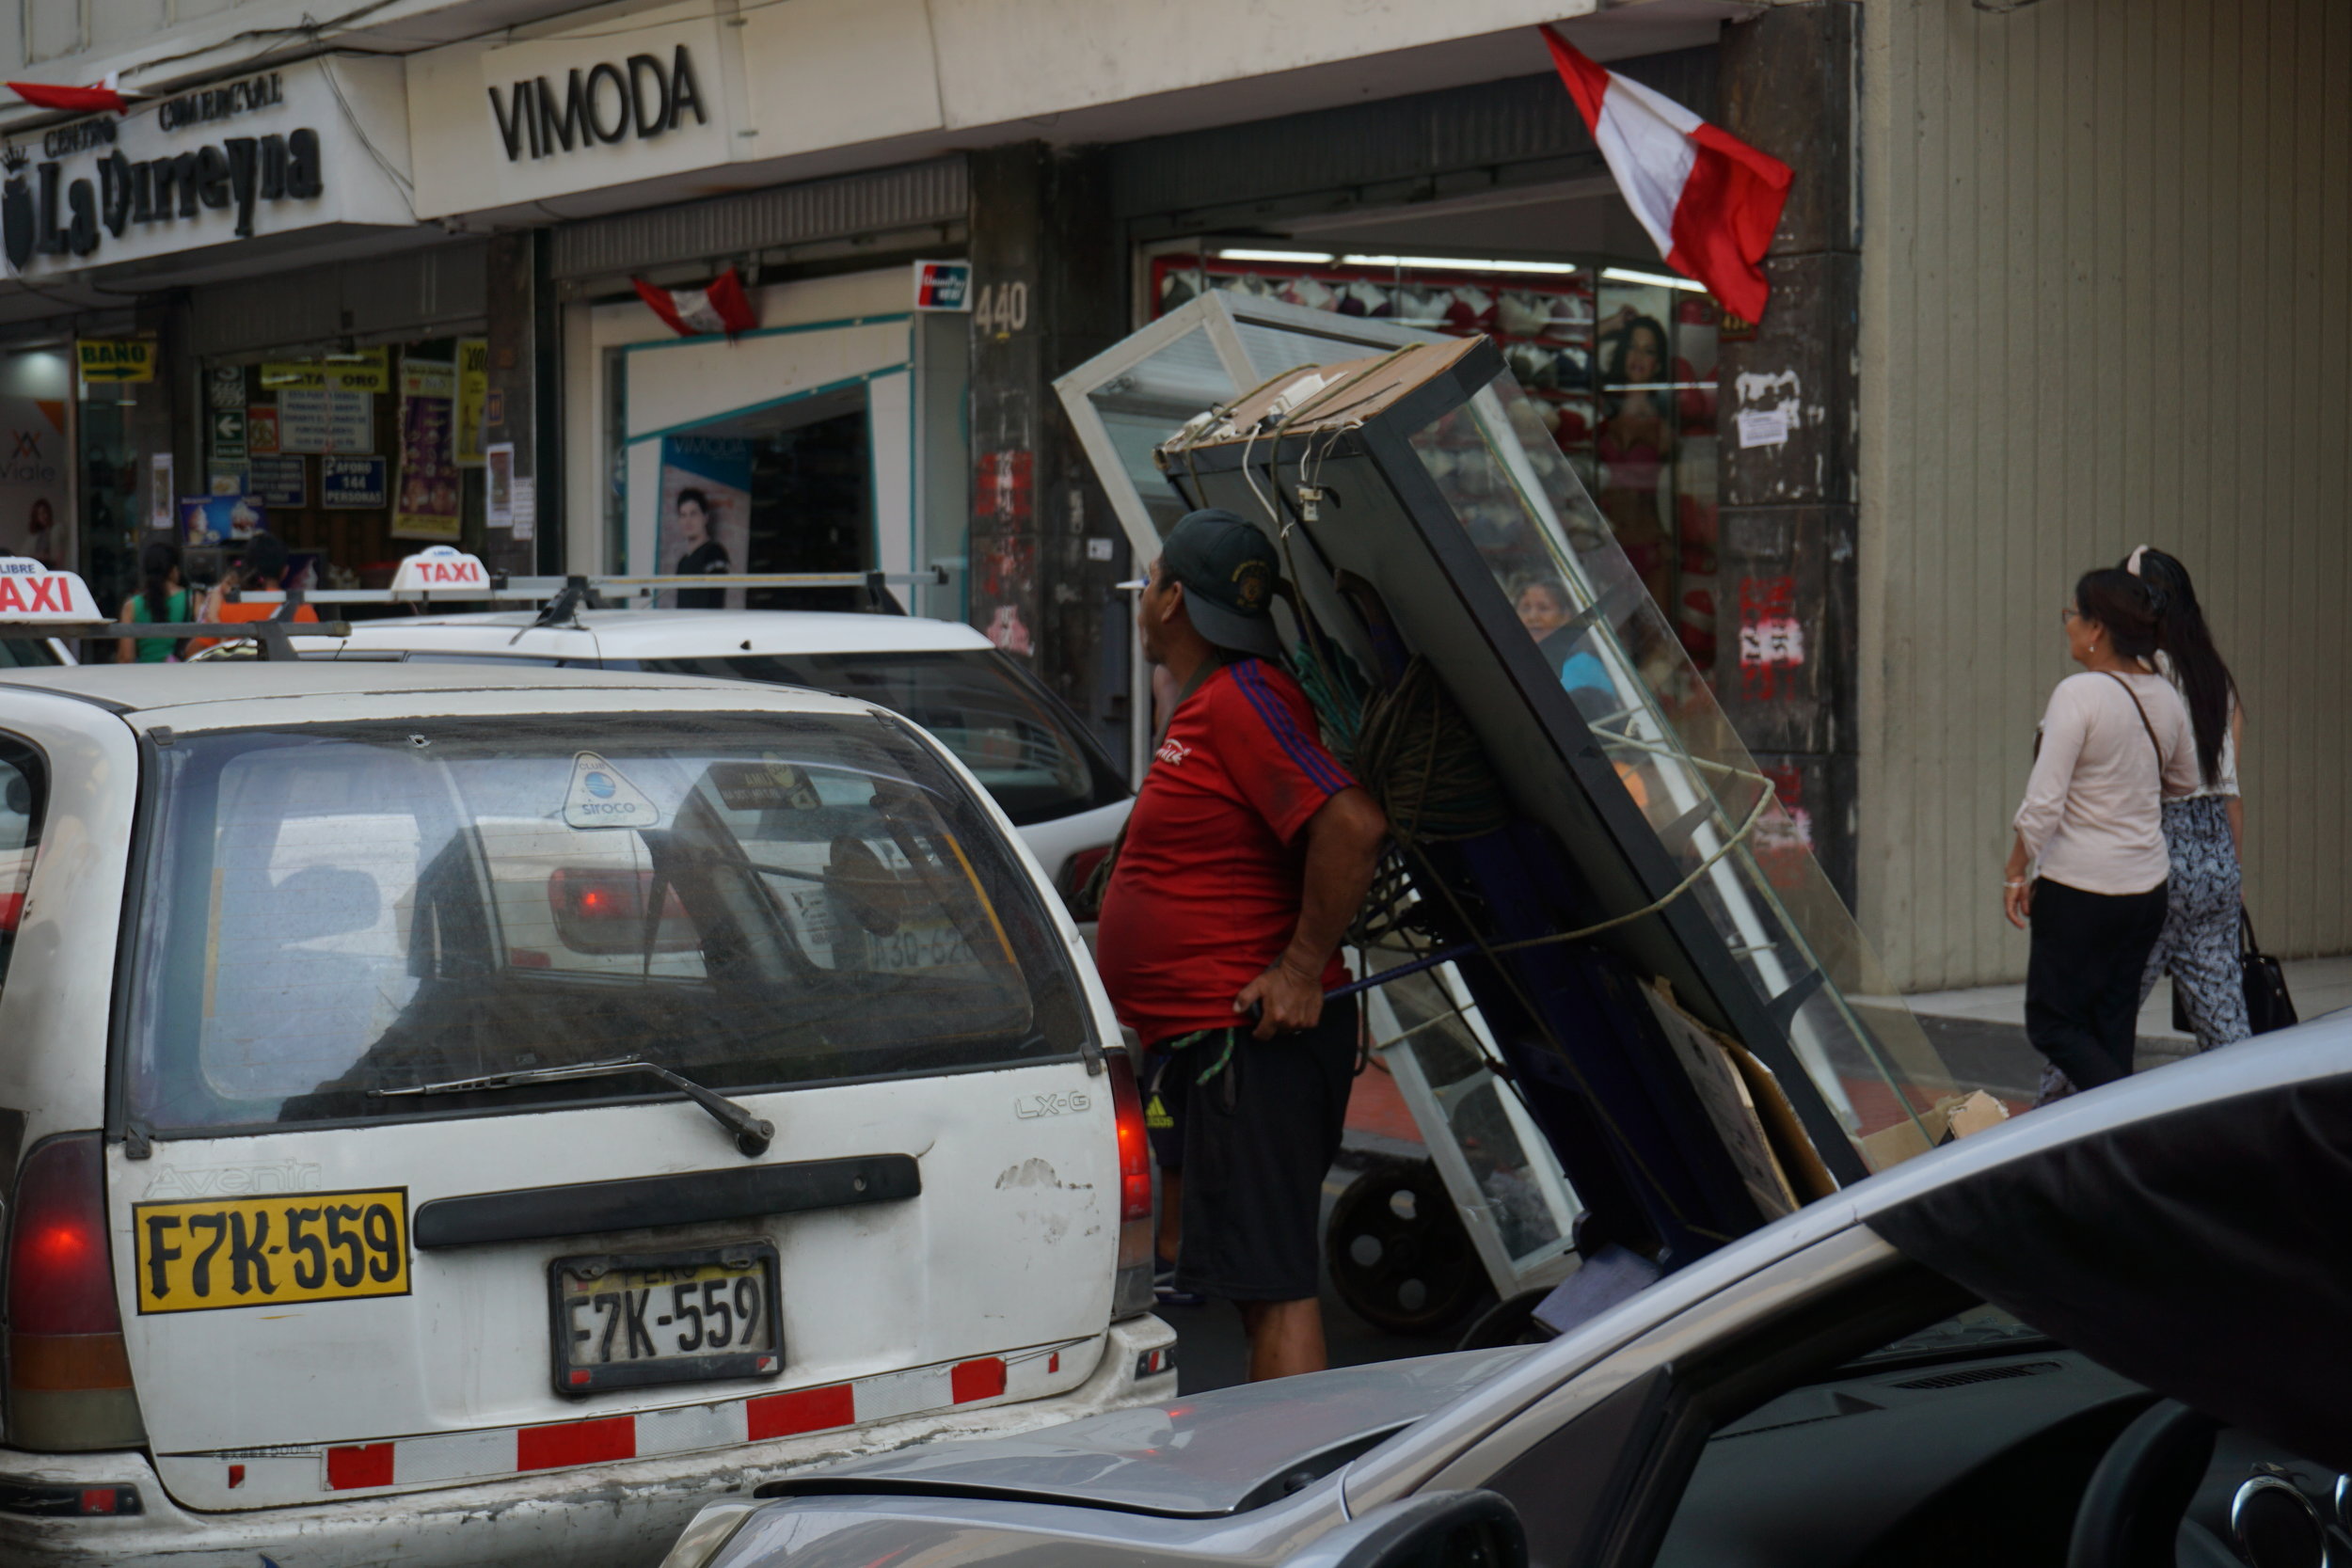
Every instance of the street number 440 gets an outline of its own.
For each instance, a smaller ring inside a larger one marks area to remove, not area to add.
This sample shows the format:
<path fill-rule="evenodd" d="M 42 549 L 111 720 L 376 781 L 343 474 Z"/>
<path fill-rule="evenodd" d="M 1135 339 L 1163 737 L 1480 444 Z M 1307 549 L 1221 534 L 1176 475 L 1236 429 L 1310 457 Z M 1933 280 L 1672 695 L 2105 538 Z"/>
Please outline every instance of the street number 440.
<path fill-rule="evenodd" d="M 1029 311 L 1029 290 L 1025 280 L 981 285 L 976 293 L 973 309 L 975 327 L 981 333 L 1006 335 L 1026 329 Z"/>

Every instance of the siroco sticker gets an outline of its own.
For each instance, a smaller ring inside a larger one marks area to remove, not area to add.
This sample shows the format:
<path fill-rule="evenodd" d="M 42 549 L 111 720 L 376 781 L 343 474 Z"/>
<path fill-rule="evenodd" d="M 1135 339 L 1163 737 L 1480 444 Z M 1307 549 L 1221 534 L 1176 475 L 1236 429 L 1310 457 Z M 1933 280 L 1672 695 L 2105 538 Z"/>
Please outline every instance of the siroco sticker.
<path fill-rule="evenodd" d="M 579 829 L 619 828 L 647 828 L 659 824 L 661 816 L 652 801 L 600 755 L 588 752 L 577 752 L 564 803 L 564 818 L 567 826 Z"/>

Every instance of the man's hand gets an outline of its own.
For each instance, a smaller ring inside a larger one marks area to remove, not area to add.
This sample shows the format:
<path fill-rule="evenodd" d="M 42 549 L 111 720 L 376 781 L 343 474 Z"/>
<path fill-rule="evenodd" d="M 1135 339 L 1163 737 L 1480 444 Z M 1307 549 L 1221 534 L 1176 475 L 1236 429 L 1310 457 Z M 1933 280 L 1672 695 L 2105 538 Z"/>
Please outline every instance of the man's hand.
<path fill-rule="evenodd" d="M 1235 1013 L 1248 1015 L 1254 1005 L 1260 1007 L 1260 1017 L 1251 1037 L 1261 1041 L 1270 1040 L 1279 1034 L 1311 1029 L 1319 1022 L 1325 1001 L 1320 975 L 1303 975 L 1289 964 L 1287 956 L 1268 968 L 1239 993 L 1234 1004 Z"/>

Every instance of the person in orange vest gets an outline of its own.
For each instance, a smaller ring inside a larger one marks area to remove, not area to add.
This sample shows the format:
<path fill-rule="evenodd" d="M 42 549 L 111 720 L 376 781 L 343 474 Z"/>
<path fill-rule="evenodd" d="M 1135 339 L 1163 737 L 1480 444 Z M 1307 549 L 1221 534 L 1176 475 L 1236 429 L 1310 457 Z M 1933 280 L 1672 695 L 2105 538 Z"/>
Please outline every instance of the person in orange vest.
<path fill-rule="evenodd" d="M 251 537 L 244 556 L 229 576 L 241 590 L 255 592 L 281 592 L 289 558 L 285 543 L 274 535 L 259 531 Z M 276 603 L 243 603 L 229 597 L 231 581 L 226 580 L 212 591 L 200 621 L 233 624 L 268 621 L 285 607 Z M 320 619 L 310 605 L 296 606 L 290 620 L 315 623 Z M 191 654 L 217 643 L 218 639 L 195 639 L 188 644 Z"/>

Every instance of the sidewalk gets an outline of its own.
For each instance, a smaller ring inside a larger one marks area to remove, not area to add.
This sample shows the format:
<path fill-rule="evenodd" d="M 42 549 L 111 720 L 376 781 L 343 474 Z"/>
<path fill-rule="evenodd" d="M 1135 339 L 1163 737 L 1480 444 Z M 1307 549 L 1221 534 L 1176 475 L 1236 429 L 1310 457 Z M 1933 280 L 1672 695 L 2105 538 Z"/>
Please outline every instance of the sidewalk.
<path fill-rule="evenodd" d="M 2025 986 L 2018 984 L 1911 994 L 1902 999 L 1958 1077 L 1985 1084 L 1999 1092 L 2014 1088 L 2029 1099 L 2042 1062 L 2025 1037 Z M 2352 1006 L 2352 956 L 2286 960 L 2283 966 L 2289 991 L 2303 1022 Z M 2171 1028 L 2171 989 L 2169 980 L 2158 984 L 2141 1011 L 2137 1030 L 2138 1066 L 2142 1070 L 2193 1053 L 2193 1037 Z"/>

